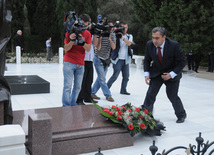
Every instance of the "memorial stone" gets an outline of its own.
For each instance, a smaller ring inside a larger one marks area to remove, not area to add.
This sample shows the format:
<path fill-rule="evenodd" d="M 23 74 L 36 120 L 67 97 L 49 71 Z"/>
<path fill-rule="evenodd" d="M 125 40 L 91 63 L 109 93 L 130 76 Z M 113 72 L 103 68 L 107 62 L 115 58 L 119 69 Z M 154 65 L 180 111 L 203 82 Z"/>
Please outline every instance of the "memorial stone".
<path fill-rule="evenodd" d="M 28 150 L 31 155 L 52 155 L 52 118 L 46 113 L 41 113 L 37 114 L 33 114 L 29 115 L 28 122 L 28 131 L 29 129 L 28 136 L 28 144 L 27 142 Z"/>

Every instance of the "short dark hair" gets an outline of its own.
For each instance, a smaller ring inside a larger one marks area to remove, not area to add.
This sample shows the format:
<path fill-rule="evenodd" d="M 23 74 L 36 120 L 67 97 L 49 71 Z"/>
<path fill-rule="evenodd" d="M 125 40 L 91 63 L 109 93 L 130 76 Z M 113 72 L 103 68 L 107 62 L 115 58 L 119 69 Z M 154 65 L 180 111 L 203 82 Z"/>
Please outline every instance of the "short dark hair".
<path fill-rule="evenodd" d="M 166 29 L 163 27 L 155 27 L 154 29 L 153 27 L 152 33 L 155 33 L 159 31 L 163 38 L 164 35 L 165 37 L 166 35 Z"/>
<path fill-rule="evenodd" d="M 90 22 L 90 16 L 87 14 L 81 14 L 80 17 L 80 19 L 84 21 L 85 22 Z"/>
<path fill-rule="evenodd" d="M 120 27 L 122 24 L 125 25 L 127 24 L 128 26 L 128 22 L 124 21 L 121 21 L 120 23 Z"/>

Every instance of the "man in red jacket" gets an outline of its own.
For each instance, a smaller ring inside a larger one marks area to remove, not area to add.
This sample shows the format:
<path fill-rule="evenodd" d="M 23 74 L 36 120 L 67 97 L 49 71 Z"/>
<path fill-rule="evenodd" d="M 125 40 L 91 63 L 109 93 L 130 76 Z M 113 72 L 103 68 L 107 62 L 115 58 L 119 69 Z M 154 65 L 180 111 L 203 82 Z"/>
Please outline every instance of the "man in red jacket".
<path fill-rule="evenodd" d="M 89 31 L 85 30 L 80 33 L 81 34 L 70 33 L 66 32 L 64 42 L 65 43 L 64 47 L 65 51 L 63 68 L 64 82 L 63 92 L 62 99 L 63 106 L 72 106 L 77 105 L 76 101 L 79 93 L 81 89 L 81 87 L 84 71 L 84 63 L 85 51 L 90 51 L 91 45 L 91 35 Z M 79 44 L 77 37 L 78 37 L 82 38 L 83 42 L 82 44 Z M 89 18 L 88 17 L 88 21 L 84 21 L 89 23 Z M 72 87 L 73 84 L 73 89 Z"/>

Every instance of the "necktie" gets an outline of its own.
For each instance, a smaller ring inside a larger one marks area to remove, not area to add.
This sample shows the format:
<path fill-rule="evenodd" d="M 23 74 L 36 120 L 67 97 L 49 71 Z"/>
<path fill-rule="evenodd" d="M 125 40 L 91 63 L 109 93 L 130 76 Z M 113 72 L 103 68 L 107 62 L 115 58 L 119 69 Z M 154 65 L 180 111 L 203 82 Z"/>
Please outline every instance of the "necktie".
<path fill-rule="evenodd" d="M 161 47 L 158 47 L 158 58 L 161 64 L 162 64 L 162 60 Z"/>

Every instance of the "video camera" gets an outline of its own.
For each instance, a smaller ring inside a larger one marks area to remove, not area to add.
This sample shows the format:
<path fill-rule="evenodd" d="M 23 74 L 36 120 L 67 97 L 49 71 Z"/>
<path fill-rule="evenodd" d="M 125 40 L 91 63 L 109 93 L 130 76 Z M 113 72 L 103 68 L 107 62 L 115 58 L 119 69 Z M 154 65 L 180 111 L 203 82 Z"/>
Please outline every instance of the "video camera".
<path fill-rule="evenodd" d="M 69 11 L 66 15 L 65 13 L 64 20 L 64 31 L 69 33 L 69 35 L 70 37 L 70 34 L 75 33 L 76 35 L 76 39 L 74 40 L 70 40 L 73 41 L 77 40 L 77 45 L 79 46 L 83 46 L 85 42 L 79 34 L 84 31 L 86 30 L 86 29 L 80 18 L 78 18 L 77 14 L 73 11 Z"/>
<path fill-rule="evenodd" d="M 122 31 L 126 28 L 120 26 L 120 22 L 118 21 L 117 20 L 114 26 L 115 27 L 114 30 L 115 34 L 117 38 L 121 38 L 123 36 L 121 35 Z"/>
<path fill-rule="evenodd" d="M 92 22 L 91 30 L 92 34 L 95 34 L 99 36 L 101 35 L 103 37 L 109 37 L 110 33 L 110 31 L 109 33 L 110 29 L 114 27 L 113 25 L 108 25 L 108 21 L 107 18 L 102 19 L 104 20 L 99 20 L 97 24 L 93 23 Z"/>

